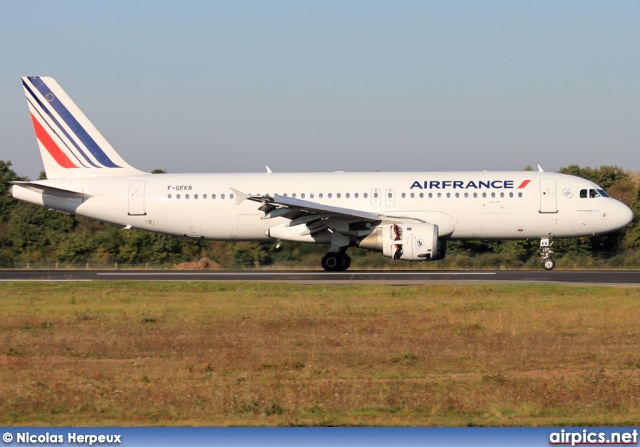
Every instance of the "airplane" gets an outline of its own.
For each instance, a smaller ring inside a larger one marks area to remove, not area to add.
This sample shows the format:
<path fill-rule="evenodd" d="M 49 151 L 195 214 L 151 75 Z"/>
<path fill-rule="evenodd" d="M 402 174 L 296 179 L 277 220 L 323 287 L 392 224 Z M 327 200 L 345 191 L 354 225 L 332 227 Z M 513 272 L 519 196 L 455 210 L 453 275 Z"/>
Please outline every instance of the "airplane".
<path fill-rule="evenodd" d="M 374 250 L 394 260 L 431 261 L 445 258 L 448 240 L 540 240 L 542 268 L 551 271 L 555 266 L 551 248 L 555 239 L 588 237 L 616 231 L 628 225 L 633 218 L 632 211 L 593 182 L 578 177 L 544 171 L 468 172 L 384 172 L 276 173 L 267 168 L 265 173 L 168 174 L 156 175 L 133 168 L 119 155 L 52 77 L 28 76 L 22 80 L 47 180 L 12 182 L 11 195 L 15 198 L 64 212 L 108 222 L 118 225 L 181 237 L 228 241 L 290 241 L 330 245 L 330 250 L 322 257 L 321 264 L 326 271 L 345 271 L 352 261 L 346 252 L 351 246 Z"/>

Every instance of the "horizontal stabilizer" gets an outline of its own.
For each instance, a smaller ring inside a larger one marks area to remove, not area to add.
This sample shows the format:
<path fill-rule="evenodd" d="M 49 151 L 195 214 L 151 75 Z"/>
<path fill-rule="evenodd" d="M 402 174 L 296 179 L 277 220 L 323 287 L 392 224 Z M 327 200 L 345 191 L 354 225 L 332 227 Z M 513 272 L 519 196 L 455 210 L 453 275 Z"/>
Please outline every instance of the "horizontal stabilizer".
<path fill-rule="evenodd" d="M 12 181 L 11 184 L 22 187 L 29 190 L 48 194 L 48 195 L 71 199 L 74 198 L 82 198 L 84 199 L 92 197 L 92 195 L 82 192 L 64 189 L 41 184 L 32 182 L 20 181 Z"/>

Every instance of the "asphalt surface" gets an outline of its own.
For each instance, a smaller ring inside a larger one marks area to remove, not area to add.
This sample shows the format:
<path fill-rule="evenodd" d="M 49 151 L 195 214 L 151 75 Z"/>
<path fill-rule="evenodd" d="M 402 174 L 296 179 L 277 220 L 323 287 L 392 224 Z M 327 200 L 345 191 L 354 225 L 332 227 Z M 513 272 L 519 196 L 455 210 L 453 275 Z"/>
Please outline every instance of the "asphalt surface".
<path fill-rule="evenodd" d="M 123 270 L 0 270 L 0 281 L 183 281 L 233 281 L 307 283 L 329 284 L 374 283 L 405 284 L 431 282 L 495 283 L 510 282 L 595 284 L 610 285 L 640 285 L 640 270 L 602 270 L 564 271 L 560 270 L 548 271 L 366 271 L 351 270 L 346 272 L 304 271 L 270 271 L 266 270 L 210 271 Z"/>

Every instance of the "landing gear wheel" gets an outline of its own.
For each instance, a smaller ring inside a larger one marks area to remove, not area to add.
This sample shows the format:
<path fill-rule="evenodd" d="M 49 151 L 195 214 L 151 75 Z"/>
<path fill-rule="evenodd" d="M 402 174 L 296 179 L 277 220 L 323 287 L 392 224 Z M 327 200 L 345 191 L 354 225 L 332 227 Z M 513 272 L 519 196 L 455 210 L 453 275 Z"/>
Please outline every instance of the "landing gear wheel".
<path fill-rule="evenodd" d="M 551 258 L 547 258 L 542 260 L 542 266 L 545 270 L 549 271 L 554 269 L 555 265 L 555 261 Z"/>
<path fill-rule="evenodd" d="M 343 271 L 349 268 L 351 262 L 351 258 L 345 253 L 341 252 L 336 253 L 330 252 L 323 256 L 321 263 L 322 267 L 327 271 Z"/>
<path fill-rule="evenodd" d="M 342 263 L 341 259 L 338 253 L 331 253 L 331 252 L 324 255 L 321 261 L 322 267 L 327 271 L 338 271 Z"/>

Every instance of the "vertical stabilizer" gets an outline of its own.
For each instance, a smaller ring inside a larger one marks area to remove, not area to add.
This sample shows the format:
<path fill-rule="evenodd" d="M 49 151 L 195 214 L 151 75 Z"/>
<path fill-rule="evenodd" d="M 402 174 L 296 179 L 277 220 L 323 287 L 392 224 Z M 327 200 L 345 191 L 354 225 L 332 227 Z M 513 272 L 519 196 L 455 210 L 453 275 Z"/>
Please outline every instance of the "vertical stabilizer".
<path fill-rule="evenodd" d="M 61 178 L 75 176 L 93 176 L 131 174 L 139 174 L 143 173 L 125 162 L 52 77 L 22 77 L 23 85 L 47 178 Z"/>

